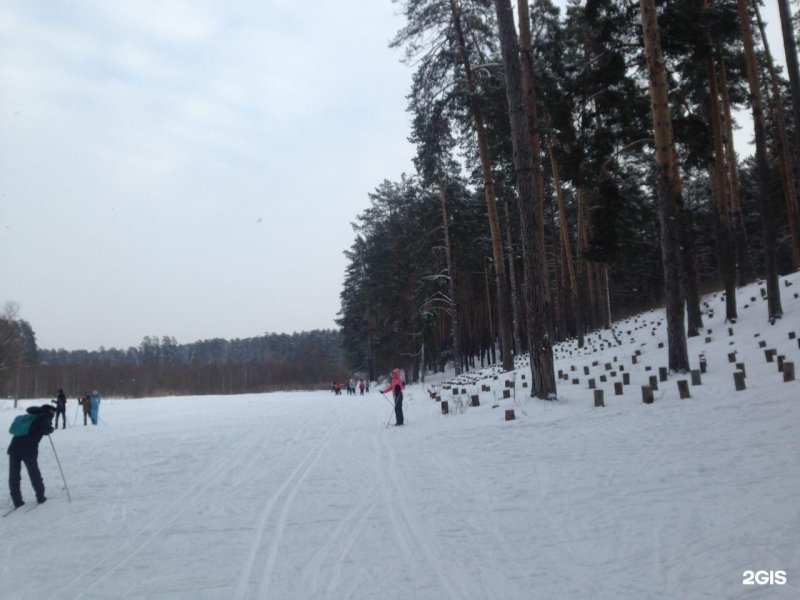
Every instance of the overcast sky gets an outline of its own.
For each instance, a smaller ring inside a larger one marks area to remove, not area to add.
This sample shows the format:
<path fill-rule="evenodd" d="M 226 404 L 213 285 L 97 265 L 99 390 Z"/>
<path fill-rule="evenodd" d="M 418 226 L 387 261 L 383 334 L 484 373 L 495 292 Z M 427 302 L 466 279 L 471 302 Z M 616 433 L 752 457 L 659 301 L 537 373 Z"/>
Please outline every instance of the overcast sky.
<path fill-rule="evenodd" d="M 252 0 L 210 1 L 85 0 L 1 0 L 0 9 L 0 305 L 12 300 L 20 305 L 19 317 L 30 322 L 42 348 L 90 349 L 138 345 L 144 335 L 175 336 L 180 344 L 213 337 L 233 338 L 334 327 L 346 262 L 342 254 L 354 240 L 350 223 L 368 204 L 367 195 L 385 178 L 395 180 L 412 169 L 406 99 L 411 74 L 388 43 L 403 22 L 390 0 Z M 779 30 L 771 40 L 774 54 L 783 53 Z"/>
<path fill-rule="evenodd" d="M 173 335 L 182 343 L 210 337 L 229 338 L 334 327 L 345 264 L 343 252 L 354 240 L 350 223 L 368 204 L 367 195 L 385 178 L 396 179 L 412 165 L 405 108 L 411 73 L 387 43 L 403 22 L 389 0 L 185 2 L 4 0 L 0 6 L 0 305 L 13 300 L 34 329 L 40 347 L 72 349 L 138 345 L 144 335 Z"/>

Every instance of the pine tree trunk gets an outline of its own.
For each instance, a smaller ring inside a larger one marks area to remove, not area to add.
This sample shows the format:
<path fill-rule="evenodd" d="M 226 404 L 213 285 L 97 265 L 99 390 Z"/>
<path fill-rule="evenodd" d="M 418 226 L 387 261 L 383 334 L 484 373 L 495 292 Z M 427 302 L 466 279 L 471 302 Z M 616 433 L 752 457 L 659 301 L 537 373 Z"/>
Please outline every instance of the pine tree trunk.
<path fill-rule="evenodd" d="M 684 291 L 686 299 L 687 315 L 687 337 L 694 337 L 699 335 L 703 327 L 702 314 L 700 308 L 700 297 L 697 282 L 697 273 L 694 244 L 694 227 L 693 218 L 690 208 L 684 207 L 682 217 L 682 254 L 684 265 Z"/>
<path fill-rule="evenodd" d="M 549 146 L 549 154 L 554 186 L 557 200 L 560 225 L 560 238 L 569 281 L 573 311 L 575 316 L 575 323 L 576 331 L 581 347 L 583 344 L 584 326 L 581 313 L 580 298 L 578 290 L 577 276 L 572 256 L 568 225 L 559 171 L 553 147 L 553 142 L 551 138 Z"/>
<path fill-rule="evenodd" d="M 478 144 L 491 235 L 495 275 L 498 315 L 498 332 L 504 370 L 509 371 L 513 369 L 514 361 L 511 347 L 512 341 L 509 289 L 504 260 L 502 237 L 497 208 L 497 203 L 488 144 L 482 112 L 477 97 L 473 71 L 466 46 L 465 37 L 462 29 L 459 9 L 455 0 L 450 0 L 451 14 L 456 32 L 470 97 L 470 103 Z"/>
<path fill-rule="evenodd" d="M 584 187 L 578 185 L 576 192 L 578 218 L 577 231 L 577 250 L 576 254 L 577 262 L 576 276 L 578 284 L 578 294 L 583 308 L 582 318 L 584 325 L 583 330 L 579 332 L 578 345 L 582 348 L 585 342 L 583 333 L 591 328 L 594 324 L 591 283 L 591 270 L 585 258 L 588 242 L 588 236 L 586 218 L 586 192 Z"/>
<path fill-rule="evenodd" d="M 740 200 L 738 177 L 738 159 L 734 148 L 733 125 L 729 87 L 724 59 L 720 48 L 718 47 L 717 52 L 722 103 L 722 113 L 724 117 L 724 141 L 731 206 L 733 238 L 730 242 L 734 244 L 736 261 L 734 269 L 738 278 L 738 285 L 743 286 L 753 281 L 755 271 Z"/>
<path fill-rule="evenodd" d="M 503 204 L 505 216 L 508 265 L 511 307 L 512 311 L 512 329 L 515 355 L 523 352 L 522 348 L 520 328 L 520 320 L 519 297 L 513 246 L 513 238 L 511 226 L 511 216 L 508 202 L 504 197 Z"/>
<path fill-rule="evenodd" d="M 449 220 L 447 204 L 447 193 L 446 186 L 440 179 L 439 184 L 439 191 L 441 203 L 447 268 L 448 272 L 448 290 L 450 298 L 451 322 L 451 338 L 453 346 L 453 359 L 456 375 L 461 374 L 461 350 L 458 315 L 458 304 L 455 289 L 455 270 L 453 262 L 449 226 Z"/>
<path fill-rule="evenodd" d="M 731 193 L 733 182 L 728 180 L 725 166 L 725 154 L 722 130 L 722 119 L 719 100 L 716 65 L 713 54 L 709 53 L 705 63 L 709 89 L 709 111 L 712 130 L 714 153 L 714 164 L 708 167 L 715 199 L 714 206 L 719 267 L 723 278 L 726 294 L 726 321 L 735 322 L 737 314 L 735 287 L 736 277 L 731 219 Z M 710 33 L 706 37 L 709 48 L 711 44 Z"/>
<path fill-rule="evenodd" d="M 800 255 L 798 221 L 795 180 L 795 163 L 797 156 L 793 157 L 788 138 L 784 106 L 779 83 L 766 35 L 764 24 L 761 17 L 757 2 L 752 2 L 760 32 L 770 80 L 770 87 L 773 99 L 770 104 L 771 108 L 772 121 L 777 129 L 779 164 L 784 194 L 788 225 L 790 230 L 792 253 L 791 251 L 793 271 L 797 271 L 800 267 Z"/>
<path fill-rule="evenodd" d="M 800 203 L 800 67 L 798 63 L 798 52 L 792 24 L 792 16 L 788 0 L 778 0 L 778 4 L 784 41 L 784 47 L 786 59 L 787 73 L 789 77 L 793 120 L 794 125 L 792 138 L 794 159 L 795 207 Z"/>
<path fill-rule="evenodd" d="M 522 233 L 528 330 L 532 384 L 532 396 L 544 399 L 554 398 L 556 394 L 556 383 L 551 342 L 544 319 L 548 313 L 545 286 L 546 273 L 543 267 L 543 256 L 540 249 L 544 249 L 543 196 L 536 196 L 535 173 L 541 174 L 541 158 L 531 146 L 529 132 L 529 120 L 531 116 L 527 110 L 520 53 L 510 0 L 495 0 L 503 59 L 505 66 L 507 96 L 511 126 L 514 160 Z M 531 127 L 538 129 L 534 114 Z"/>
<path fill-rule="evenodd" d="M 767 160 L 767 140 L 762 97 L 750 19 L 747 6 L 747 0 L 738 0 L 738 8 L 745 52 L 745 60 L 748 82 L 750 90 L 755 136 L 756 151 L 755 152 L 757 177 L 760 189 L 762 227 L 764 234 L 764 243 L 768 313 L 768 318 L 771 322 L 782 317 L 783 312 L 781 304 L 776 252 L 776 228 L 774 212 L 774 200 L 769 191 L 769 168 Z"/>
<path fill-rule="evenodd" d="M 530 23 L 528 0 L 517 1 L 520 34 L 519 41 L 513 40 L 518 46 L 521 64 L 522 80 L 527 121 L 527 129 L 533 161 L 534 194 L 535 202 L 534 209 L 537 213 L 538 222 L 542 224 L 535 250 L 538 262 L 540 262 L 544 277 L 543 281 L 545 304 L 545 321 L 549 331 L 552 335 L 553 305 L 546 260 L 546 243 L 544 229 L 545 218 L 544 211 L 544 189 L 543 170 L 541 160 L 541 143 L 538 119 L 538 111 L 536 89 L 534 77 Z"/>
<path fill-rule="evenodd" d="M 671 113 L 668 101 L 667 77 L 661 47 L 655 4 L 655 0 L 640 0 L 642 25 L 644 37 L 645 55 L 648 69 L 655 139 L 656 184 L 661 230 L 662 259 L 665 281 L 665 301 L 667 325 L 669 367 L 671 371 L 686 372 L 689 368 L 686 335 L 684 327 L 684 301 L 681 280 L 680 241 L 680 218 L 682 207 L 681 186 L 677 167 L 674 163 L 675 155 Z"/>

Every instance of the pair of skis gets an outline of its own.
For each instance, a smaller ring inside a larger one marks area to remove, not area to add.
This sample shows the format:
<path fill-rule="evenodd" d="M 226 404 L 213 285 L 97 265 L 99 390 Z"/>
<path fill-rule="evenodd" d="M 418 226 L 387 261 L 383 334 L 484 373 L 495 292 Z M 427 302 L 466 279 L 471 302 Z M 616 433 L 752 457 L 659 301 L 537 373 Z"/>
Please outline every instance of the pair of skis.
<path fill-rule="evenodd" d="M 9 516 L 13 513 L 23 508 L 24 507 L 13 507 L 2 514 L 2 518 L 5 518 Z M 29 506 L 21 511 L 26 513 L 30 512 L 41 505 L 38 503 Z"/>

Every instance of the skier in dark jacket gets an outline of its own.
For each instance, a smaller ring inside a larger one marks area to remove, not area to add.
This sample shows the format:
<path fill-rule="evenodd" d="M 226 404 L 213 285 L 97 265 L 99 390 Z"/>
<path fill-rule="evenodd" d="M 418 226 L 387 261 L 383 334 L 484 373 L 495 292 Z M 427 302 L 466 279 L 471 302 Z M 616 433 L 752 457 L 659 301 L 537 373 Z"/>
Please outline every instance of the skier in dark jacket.
<path fill-rule="evenodd" d="M 62 429 L 66 427 L 66 403 L 67 399 L 63 389 L 59 389 L 57 395 L 56 402 L 56 410 L 55 423 L 54 428 L 57 429 L 59 421 L 59 416 L 61 416 L 63 421 L 62 424 Z"/>
<path fill-rule="evenodd" d="M 90 419 L 91 411 L 91 397 L 88 393 L 78 400 L 78 402 L 81 406 L 83 411 L 83 417 L 84 425 L 87 426 L 87 420 Z"/>
<path fill-rule="evenodd" d="M 24 503 L 22 498 L 20 486 L 21 480 L 21 464 L 25 463 L 38 504 L 46 501 L 44 485 L 38 464 L 38 447 L 42 437 L 53 432 L 52 418 L 56 408 L 49 404 L 38 407 L 29 407 L 26 413 L 37 416 L 31 424 L 28 434 L 13 437 L 7 451 L 10 458 L 9 463 L 9 484 L 10 494 L 15 508 L 21 507 Z"/>

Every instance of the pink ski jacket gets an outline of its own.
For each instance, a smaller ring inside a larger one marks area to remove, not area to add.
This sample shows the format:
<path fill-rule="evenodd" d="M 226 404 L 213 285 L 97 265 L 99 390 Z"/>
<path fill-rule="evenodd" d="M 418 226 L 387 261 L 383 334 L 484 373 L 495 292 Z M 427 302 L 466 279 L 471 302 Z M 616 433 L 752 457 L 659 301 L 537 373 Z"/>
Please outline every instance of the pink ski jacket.
<path fill-rule="evenodd" d="M 392 372 L 392 378 L 390 383 L 386 389 L 382 390 L 382 394 L 394 390 L 395 386 L 399 384 L 401 388 L 401 390 L 405 388 L 404 381 L 403 383 L 401 372 L 399 369 L 395 368 Z"/>

